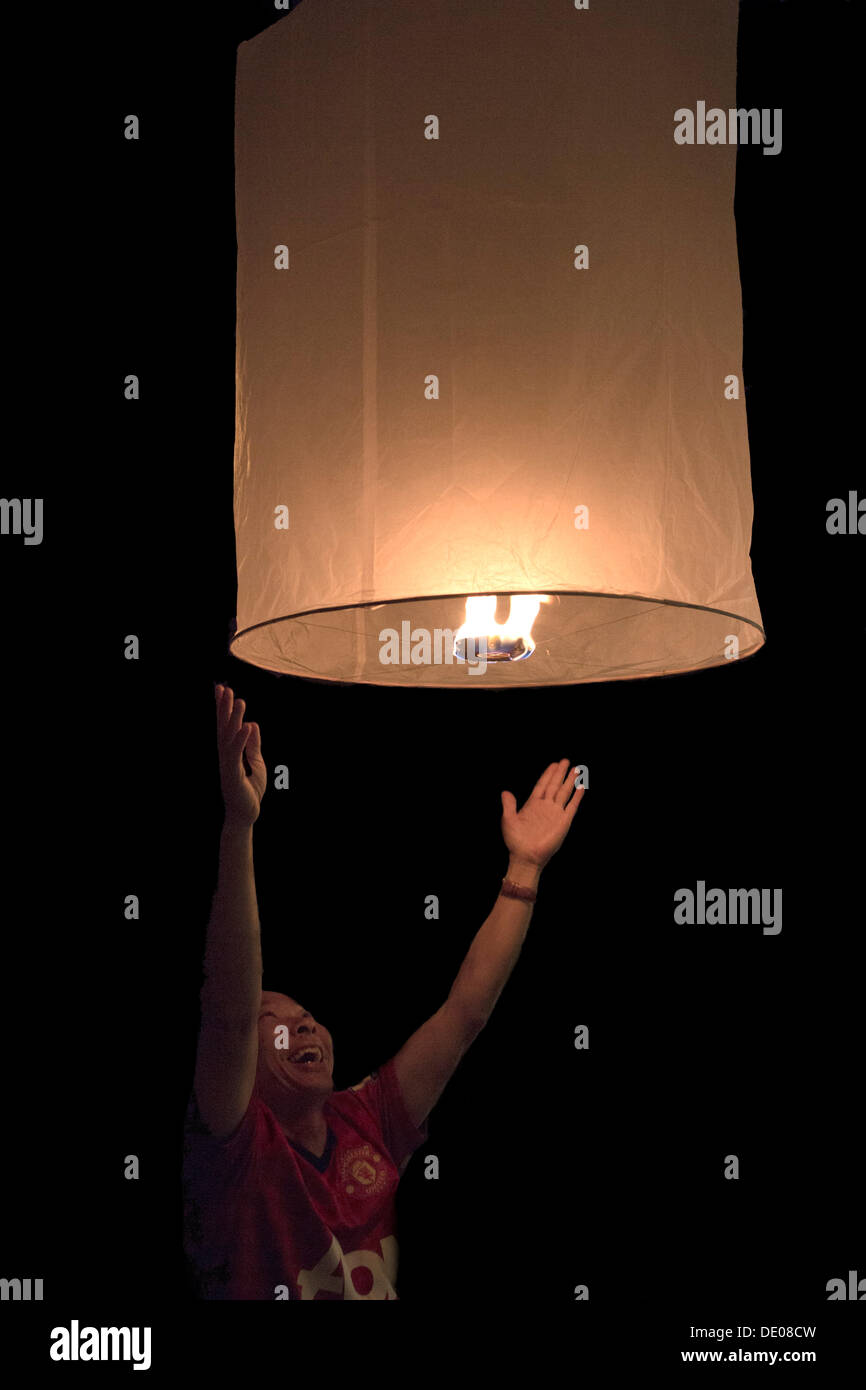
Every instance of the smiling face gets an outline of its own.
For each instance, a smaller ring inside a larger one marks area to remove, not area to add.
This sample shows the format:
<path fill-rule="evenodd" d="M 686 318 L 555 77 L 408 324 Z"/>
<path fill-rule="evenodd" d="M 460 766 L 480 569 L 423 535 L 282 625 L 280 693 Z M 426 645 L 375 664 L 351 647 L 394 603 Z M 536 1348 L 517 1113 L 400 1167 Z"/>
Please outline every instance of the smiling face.
<path fill-rule="evenodd" d="M 300 1003 L 284 995 L 263 990 L 259 1018 L 259 1077 L 266 1093 L 276 1086 L 284 1102 L 293 1095 L 326 1095 L 333 1091 L 333 1071 L 334 1053 L 332 1036 Z"/>

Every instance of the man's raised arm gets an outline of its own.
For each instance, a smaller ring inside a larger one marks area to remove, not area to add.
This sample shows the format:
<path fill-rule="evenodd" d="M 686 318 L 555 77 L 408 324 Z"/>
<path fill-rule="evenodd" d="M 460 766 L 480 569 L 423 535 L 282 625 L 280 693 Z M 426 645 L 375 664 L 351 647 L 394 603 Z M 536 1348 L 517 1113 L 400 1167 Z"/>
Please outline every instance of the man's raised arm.
<path fill-rule="evenodd" d="M 503 791 L 502 833 L 509 852 L 508 878 L 519 890 L 527 890 L 529 901 L 500 892 L 492 909 L 475 936 L 445 1003 L 411 1036 L 394 1058 L 395 1071 L 406 1110 L 413 1124 L 420 1126 L 440 1097 L 463 1056 L 486 1023 L 518 959 L 532 914 L 532 897 L 543 867 L 563 842 L 584 794 L 583 788 L 573 792 L 566 760 L 549 765 L 538 781 L 529 799 L 518 814 L 513 794 Z"/>
<path fill-rule="evenodd" d="M 194 1086 L 199 1113 L 209 1131 L 222 1138 L 236 1130 L 247 1108 L 254 1084 L 258 1051 L 258 1016 L 261 998 L 262 966 L 260 928 L 255 889 L 252 846 L 253 830 L 266 786 L 266 769 L 261 754 L 259 725 L 243 723 L 244 700 L 235 700 L 231 688 L 219 686 L 215 689 L 220 777 L 226 815 L 221 835 L 218 882 L 207 931 L 201 1001 L 201 1018 Z"/>
<path fill-rule="evenodd" d="M 512 792 L 502 792 L 502 834 L 510 854 L 507 879 L 519 889 L 534 893 L 544 866 L 561 845 L 584 794 L 584 789 L 573 790 L 567 759 L 548 766 L 519 813 Z M 518 959 L 532 914 L 532 902 L 501 894 L 473 941 L 448 997 L 467 1017 L 480 1023 L 486 1023 Z"/>

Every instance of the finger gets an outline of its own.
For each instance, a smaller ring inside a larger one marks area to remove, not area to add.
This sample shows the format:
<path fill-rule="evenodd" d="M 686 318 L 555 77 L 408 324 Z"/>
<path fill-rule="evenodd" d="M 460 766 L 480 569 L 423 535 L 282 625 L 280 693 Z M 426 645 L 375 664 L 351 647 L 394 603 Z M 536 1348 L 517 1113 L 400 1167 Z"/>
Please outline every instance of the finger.
<path fill-rule="evenodd" d="M 230 738 L 234 738 L 242 726 L 245 709 L 245 701 L 241 699 L 233 699 L 227 728 L 227 732 Z"/>
<path fill-rule="evenodd" d="M 221 754 L 225 743 L 225 733 L 227 717 L 226 712 L 230 693 L 225 686 L 216 686 L 216 720 L 218 748 Z"/>
<path fill-rule="evenodd" d="M 226 761 L 231 765 L 236 765 L 242 769 L 242 756 L 250 735 L 251 725 L 243 724 L 239 730 L 234 734 L 228 743 L 225 752 Z"/>
<path fill-rule="evenodd" d="M 543 795 L 545 799 L 551 799 L 555 800 L 558 793 L 562 788 L 563 776 L 567 772 L 569 763 L 566 758 L 552 765 L 547 778 Z"/>
<path fill-rule="evenodd" d="M 222 752 L 226 752 L 230 748 L 232 740 L 236 735 L 242 724 L 245 705 L 244 701 L 235 699 L 233 690 L 227 686 L 222 688 L 223 692 L 218 709 L 218 735 L 219 747 Z"/>
<path fill-rule="evenodd" d="M 586 788 L 582 787 L 576 790 L 574 795 L 565 808 L 565 813 L 569 818 L 569 822 L 573 817 L 584 796 Z"/>
<path fill-rule="evenodd" d="M 558 770 L 554 778 L 551 790 L 553 799 L 559 806 L 564 806 L 573 787 L 570 777 L 570 766 L 567 759 L 558 764 Z M 578 771 L 575 767 L 574 772 Z"/>
<path fill-rule="evenodd" d="M 516 800 L 513 794 L 509 791 L 502 791 L 501 796 L 503 808 L 503 814 L 506 819 L 510 819 L 515 814 L 516 808 Z"/>
<path fill-rule="evenodd" d="M 217 723 L 219 735 L 224 735 L 226 730 L 232 707 L 233 699 L 233 693 L 230 687 L 224 686 L 217 686 Z"/>
<path fill-rule="evenodd" d="M 558 764 L 552 763 L 547 767 L 538 780 L 531 794 L 529 799 L 538 799 L 543 797 L 545 793 L 546 787 Z"/>
<path fill-rule="evenodd" d="M 247 726 L 250 731 L 250 737 L 245 749 L 247 760 L 250 761 L 261 758 L 261 738 L 260 729 L 257 723 L 252 723 Z"/>

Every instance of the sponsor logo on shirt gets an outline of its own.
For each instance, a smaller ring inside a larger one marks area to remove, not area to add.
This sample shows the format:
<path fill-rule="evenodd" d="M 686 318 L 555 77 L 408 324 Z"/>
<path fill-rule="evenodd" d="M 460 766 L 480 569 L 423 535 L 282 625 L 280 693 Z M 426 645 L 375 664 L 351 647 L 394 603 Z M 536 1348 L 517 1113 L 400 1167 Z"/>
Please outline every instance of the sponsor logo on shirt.
<path fill-rule="evenodd" d="M 392 1300 L 398 1298 L 394 1287 L 398 1262 L 398 1245 L 395 1236 L 387 1236 L 380 1239 L 381 1258 L 375 1251 L 363 1249 L 344 1254 L 338 1240 L 333 1236 L 329 1249 L 315 1267 L 299 1271 L 298 1280 L 302 1300 L 313 1300 L 320 1291 L 337 1294 L 345 1300 Z"/>

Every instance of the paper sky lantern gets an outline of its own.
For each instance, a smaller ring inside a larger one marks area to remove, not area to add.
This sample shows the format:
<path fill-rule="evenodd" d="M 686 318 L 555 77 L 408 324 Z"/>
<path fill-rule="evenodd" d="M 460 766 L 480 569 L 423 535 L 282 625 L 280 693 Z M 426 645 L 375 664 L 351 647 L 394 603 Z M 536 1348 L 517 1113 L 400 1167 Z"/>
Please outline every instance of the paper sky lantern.
<path fill-rule="evenodd" d="M 235 474 L 238 604 L 233 654 L 268 670 L 333 681 L 486 689 L 624 679 L 709 668 L 755 652 L 765 641 L 749 557 L 753 508 L 742 365 L 741 298 L 733 205 L 737 144 L 706 140 L 699 113 L 735 114 L 738 0 L 614 0 L 579 8 L 566 0 L 304 0 L 295 10 L 238 49 L 236 105 L 237 387 Z"/>

